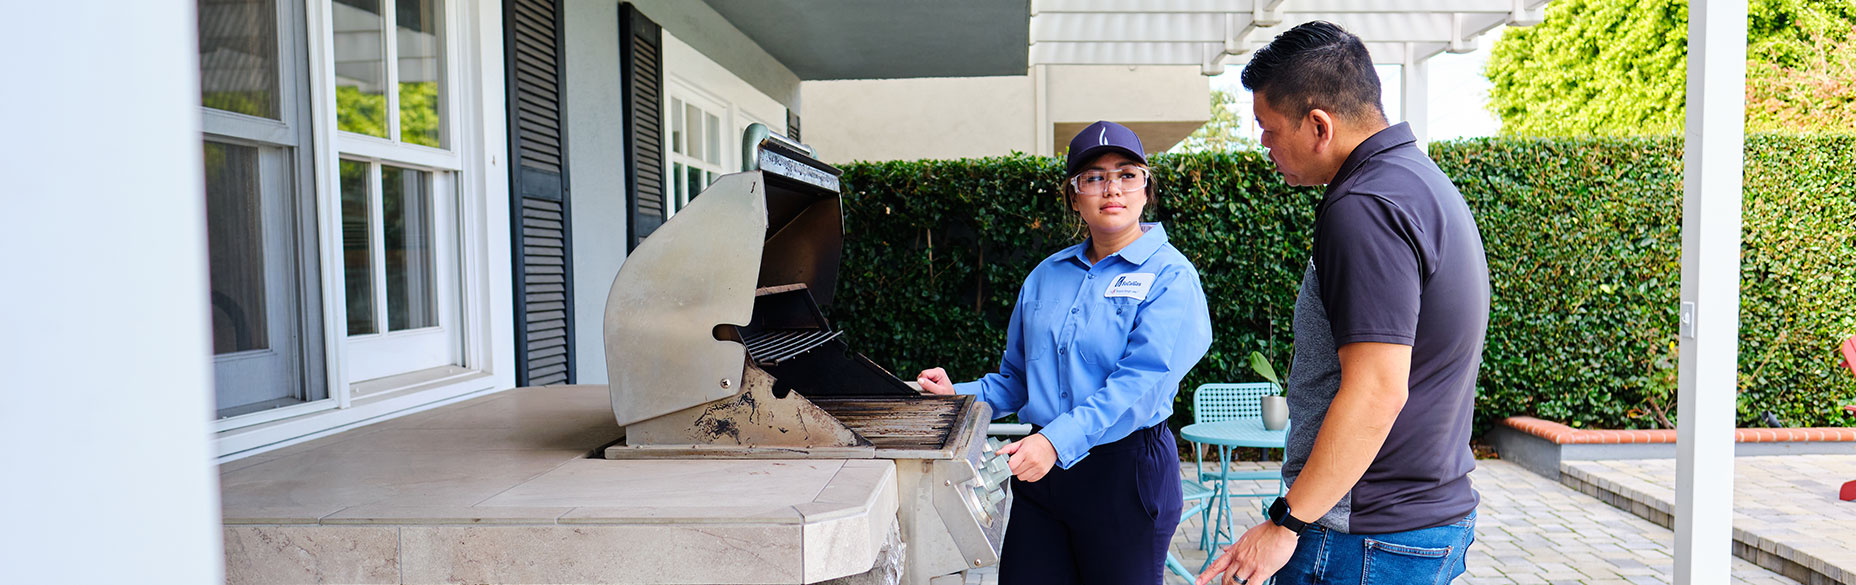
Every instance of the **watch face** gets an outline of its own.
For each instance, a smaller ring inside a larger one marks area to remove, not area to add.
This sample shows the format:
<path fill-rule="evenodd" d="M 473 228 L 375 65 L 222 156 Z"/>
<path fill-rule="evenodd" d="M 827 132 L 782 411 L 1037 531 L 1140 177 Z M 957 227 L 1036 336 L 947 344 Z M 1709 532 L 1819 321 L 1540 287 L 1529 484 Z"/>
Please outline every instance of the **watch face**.
<path fill-rule="evenodd" d="M 1287 528 L 1299 535 L 1307 525 L 1291 517 L 1291 512 L 1285 498 L 1278 498 L 1271 506 L 1269 512 L 1270 520 L 1279 526 Z"/>

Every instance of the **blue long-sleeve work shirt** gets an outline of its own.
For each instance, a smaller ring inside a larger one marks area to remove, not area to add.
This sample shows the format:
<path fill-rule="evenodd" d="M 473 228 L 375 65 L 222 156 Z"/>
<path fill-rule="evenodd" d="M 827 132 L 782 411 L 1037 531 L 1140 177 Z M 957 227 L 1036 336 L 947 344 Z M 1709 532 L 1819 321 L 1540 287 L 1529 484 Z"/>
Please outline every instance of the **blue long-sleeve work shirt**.
<path fill-rule="evenodd" d="M 1044 427 L 1040 431 L 1056 448 L 1059 466 L 1067 469 L 1085 457 L 1092 447 L 1124 438 L 1134 431 L 1166 421 L 1182 378 L 1206 354 L 1212 336 L 1206 299 L 1196 269 L 1168 240 L 1160 224 L 1141 224 L 1145 233 L 1130 245 L 1092 265 L 1086 257 L 1088 242 L 1067 248 L 1042 261 L 1027 278 L 1021 290 L 1007 331 L 1007 346 L 998 372 L 953 386 L 958 394 L 978 395 L 1000 417 L 1016 412 L 1021 421 Z"/>

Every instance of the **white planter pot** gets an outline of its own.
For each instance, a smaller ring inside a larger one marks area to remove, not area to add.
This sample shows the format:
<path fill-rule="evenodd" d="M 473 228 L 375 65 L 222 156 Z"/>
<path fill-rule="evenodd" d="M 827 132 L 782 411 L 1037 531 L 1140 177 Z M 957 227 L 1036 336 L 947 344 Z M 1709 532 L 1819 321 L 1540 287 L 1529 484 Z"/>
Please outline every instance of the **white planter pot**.
<path fill-rule="evenodd" d="M 1282 396 L 1263 396 L 1261 400 L 1261 413 L 1264 427 L 1269 430 L 1281 430 L 1287 427 L 1289 420 L 1289 413 L 1286 398 Z"/>

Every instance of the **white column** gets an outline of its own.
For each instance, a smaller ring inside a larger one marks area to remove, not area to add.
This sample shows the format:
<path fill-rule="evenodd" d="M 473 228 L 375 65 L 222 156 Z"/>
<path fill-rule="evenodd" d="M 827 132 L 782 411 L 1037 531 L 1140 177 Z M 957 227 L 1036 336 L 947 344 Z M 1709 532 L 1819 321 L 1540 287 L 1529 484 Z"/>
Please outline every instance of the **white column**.
<path fill-rule="evenodd" d="M 3 2 L 0 43 L 8 89 L 0 93 L 0 178 L 0 280 L 0 370 L 6 373 L 0 415 L 0 580 L 9 583 L 125 583 L 200 584 L 224 582 L 216 468 L 209 442 L 213 410 L 195 2 L 188 0 L 75 0 L 68 2 Z"/>
<path fill-rule="evenodd" d="M 1041 156 L 1053 156 L 1057 154 L 1056 138 L 1054 136 L 1054 126 L 1050 114 L 1050 101 L 1049 65 L 1038 64 L 1031 67 L 1029 74 L 1033 88 L 1033 154 Z"/>
<path fill-rule="evenodd" d="M 1402 66 L 1401 93 L 1401 117 L 1409 123 L 1420 148 L 1428 148 L 1428 64 L 1426 60 L 1415 59 L 1413 48 L 1408 44 L 1405 51 L 1405 60 Z"/>
<path fill-rule="evenodd" d="M 1734 423 L 1736 388 L 1744 128 L 1744 100 L 1747 0 L 1693 2 L 1690 7 L 1681 271 L 1679 397 L 1675 585 L 1726 585 L 1730 578 L 1734 461 Z"/>

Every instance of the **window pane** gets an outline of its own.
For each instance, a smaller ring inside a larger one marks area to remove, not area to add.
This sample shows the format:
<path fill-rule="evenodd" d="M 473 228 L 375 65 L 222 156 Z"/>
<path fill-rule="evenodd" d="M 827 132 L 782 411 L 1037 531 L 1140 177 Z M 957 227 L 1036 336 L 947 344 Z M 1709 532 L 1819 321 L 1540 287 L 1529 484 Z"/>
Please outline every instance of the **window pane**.
<path fill-rule="evenodd" d="M 688 189 L 687 187 L 688 199 L 695 199 L 706 185 L 703 181 L 703 172 L 699 169 L 690 166 L 687 177 Z"/>
<path fill-rule="evenodd" d="M 702 129 L 703 112 L 694 105 L 685 103 L 684 125 L 683 131 L 687 139 L 687 149 L 684 153 L 691 157 L 700 160 L 705 150 Z"/>
<path fill-rule="evenodd" d="M 720 125 L 718 117 L 712 114 L 706 115 L 707 135 L 707 161 L 712 164 L 721 164 L 720 154 L 721 150 L 720 141 Z"/>
<path fill-rule="evenodd" d="M 349 335 L 371 334 L 378 331 L 374 318 L 373 272 L 370 239 L 369 192 L 369 164 L 362 162 L 342 160 L 340 164 L 342 242 L 348 330 Z"/>
<path fill-rule="evenodd" d="M 684 165 L 681 163 L 673 163 L 673 168 L 670 177 L 672 192 L 673 210 L 681 208 L 682 204 L 688 201 L 688 195 L 685 191 L 685 184 L 681 181 L 684 174 Z"/>
<path fill-rule="evenodd" d="M 440 106 L 443 102 L 441 79 L 443 46 L 438 27 L 439 13 L 434 0 L 396 0 L 396 30 L 401 142 L 442 148 L 441 133 L 443 114 Z"/>
<path fill-rule="evenodd" d="M 259 181 L 258 148 L 206 142 L 204 148 L 209 247 L 209 265 L 214 354 L 223 354 L 268 348 L 268 333 L 261 200 Z"/>
<path fill-rule="evenodd" d="M 335 0 L 332 4 L 334 28 L 333 47 L 335 67 L 338 126 L 339 130 L 387 138 L 387 118 L 385 58 L 379 0 Z"/>
<path fill-rule="evenodd" d="M 683 148 L 683 106 L 681 100 L 673 98 L 671 101 L 671 148 L 672 152 L 681 154 L 685 152 Z"/>
<path fill-rule="evenodd" d="M 389 331 L 438 326 L 433 271 L 433 251 L 432 198 L 429 173 L 382 165 L 382 184 L 383 236 L 388 327 Z"/>
<path fill-rule="evenodd" d="M 273 119 L 279 119 L 279 85 L 277 17 L 272 0 L 199 0 L 198 15 L 202 102 L 205 107 Z"/>

